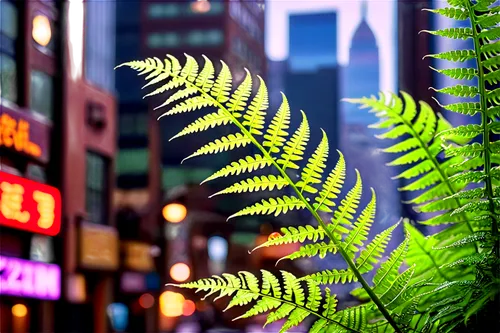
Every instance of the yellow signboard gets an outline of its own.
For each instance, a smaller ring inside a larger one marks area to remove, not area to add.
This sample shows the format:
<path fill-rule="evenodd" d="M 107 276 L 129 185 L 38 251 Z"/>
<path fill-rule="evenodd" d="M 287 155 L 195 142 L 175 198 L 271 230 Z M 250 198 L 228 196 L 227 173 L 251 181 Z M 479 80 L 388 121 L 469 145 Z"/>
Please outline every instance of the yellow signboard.
<path fill-rule="evenodd" d="M 17 120 L 4 112 L 0 117 L 0 146 L 3 146 L 14 149 L 19 152 L 24 153 L 30 156 L 37 158 L 41 157 L 42 153 L 40 146 L 30 141 L 30 123 L 23 119 Z"/>
<path fill-rule="evenodd" d="M 129 241 L 130 242 L 123 242 L 122 247 L 125 255 L 124 264 L 126 268 L 138 271 L 149 272 L 154 270 L 154 264 L 153 259 L 151 255 L 151 245 L 145 243 Z"/>
<path fill-rule="evenodd" d="M 82 223 L 80 233 L 80 264 L 85 268 L 111 270 L 117 270 L 119 263 L 118 236 L 116 229 L 112 227 L 99 225 L 91 223 Z"/>

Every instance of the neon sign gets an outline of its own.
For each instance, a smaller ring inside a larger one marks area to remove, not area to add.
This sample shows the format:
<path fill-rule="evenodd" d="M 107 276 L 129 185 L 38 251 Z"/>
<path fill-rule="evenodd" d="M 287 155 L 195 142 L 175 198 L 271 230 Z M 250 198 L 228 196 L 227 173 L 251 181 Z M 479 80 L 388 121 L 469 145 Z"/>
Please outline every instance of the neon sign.
<path fill-rule="evenodd" d="M 8 148 L 12 148 L 19 152 L 22 152 L 33 157 L 39 158 L 42 154 L 40 146 L 30 141 L 30 123 L 23 119 L 17 120 L 4 112 L 0 117 L 0 146 L 4 146 Z"/>
<path fill-rule="evenodd" d="M 60 267 L 56 265 L 29 261 L 10 257 L 0 256 L 0 295 L 8 295 L 20 297 L 25 297 L 49 300 L 57 300 L 60 296 L 60 286 L 61 274 Z"/>
<path fill-rule="evenodd" d="M 59 190 L 53 187 L 39 183 L 6 173 L 0 171 L 0 225 L 19 229 L 50 236 L 54 236 L 59 233 L 61 224 L 61 198 Z"/>

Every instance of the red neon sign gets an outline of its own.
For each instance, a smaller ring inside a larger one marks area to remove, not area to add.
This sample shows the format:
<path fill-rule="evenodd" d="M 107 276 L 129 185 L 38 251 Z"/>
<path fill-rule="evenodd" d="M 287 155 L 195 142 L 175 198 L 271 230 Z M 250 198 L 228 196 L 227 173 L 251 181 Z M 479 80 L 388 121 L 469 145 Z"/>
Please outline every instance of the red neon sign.
<path fill-rule="evenodd" d="M 59 190 L 53 187 L 9 174 L 0 171 L 0 225 L 19 229 L 50 236 L 54 236 L 59 233 L 61 225 L 61 198 Z"/>

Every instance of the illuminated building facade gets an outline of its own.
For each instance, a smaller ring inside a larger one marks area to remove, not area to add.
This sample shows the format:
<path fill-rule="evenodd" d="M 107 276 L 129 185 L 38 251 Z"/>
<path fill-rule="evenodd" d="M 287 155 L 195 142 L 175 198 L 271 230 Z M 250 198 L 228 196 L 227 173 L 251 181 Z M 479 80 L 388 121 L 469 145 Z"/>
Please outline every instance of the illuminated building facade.
<path fill-rule="evenodd" d="M 114 2 L 90 1 L 0 1 L 0 75 L 1 120 L 0 135 L 0 276 L 0 332 L 109 332 L 106 308 L 112 301 L 113 289 L 112 276 L 118 261 L 117 235 L 110 209 L 115 145 L 114 54 L 114 31 L 107 26 L 114 20 Z M 12 267 L 21 267 L 22 275 L 16 277 L 17 271 Z M 89 234 L 92 238 L 92 245 L 88 246 Z"/>

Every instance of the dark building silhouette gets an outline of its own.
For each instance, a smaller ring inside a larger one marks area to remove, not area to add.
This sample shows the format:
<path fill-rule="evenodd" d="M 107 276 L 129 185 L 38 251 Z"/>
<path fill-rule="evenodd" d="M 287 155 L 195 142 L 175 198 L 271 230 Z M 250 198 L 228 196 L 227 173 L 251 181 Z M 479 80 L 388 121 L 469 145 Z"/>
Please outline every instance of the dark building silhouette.
<path fill-rule="evenodd" d="M 327 164 L 328 169 L 334 168 L 338 155 L 334 152 L 338 145 L 338 106 L 339 102 L 338 87 L 337 40 L 337 12 L 322 12 L 309 14 L 295 14 L 289 16 L 289 56 L 287 62 L 287 69 L 285 77 L 285 92 L 291 108 L 292 119 L 290 134 L 299 126 L 301 119 L 300 110 L 306 111 L 311 131 L 310 143 L 305 158 L 310 156 L 321 139 L 320 127 L 328 133 L 331 155 Z"/>

